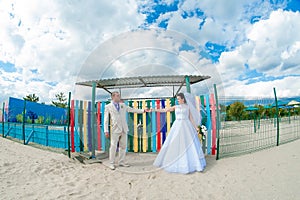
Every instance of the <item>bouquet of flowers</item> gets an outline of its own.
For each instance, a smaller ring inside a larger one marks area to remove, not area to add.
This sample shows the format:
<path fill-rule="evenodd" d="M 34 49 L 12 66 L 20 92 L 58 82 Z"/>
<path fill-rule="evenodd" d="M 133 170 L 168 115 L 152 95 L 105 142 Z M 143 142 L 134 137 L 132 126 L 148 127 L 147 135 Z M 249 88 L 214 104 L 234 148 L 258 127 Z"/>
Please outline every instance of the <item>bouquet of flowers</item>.
<path fill-rule="evenodd" d="M 198 131 L 200 139 L 203 141 L 206 139 L 207 130 L 206 126 L 202 125 L 198 127 L 198 130 L 200 131 Z"/>

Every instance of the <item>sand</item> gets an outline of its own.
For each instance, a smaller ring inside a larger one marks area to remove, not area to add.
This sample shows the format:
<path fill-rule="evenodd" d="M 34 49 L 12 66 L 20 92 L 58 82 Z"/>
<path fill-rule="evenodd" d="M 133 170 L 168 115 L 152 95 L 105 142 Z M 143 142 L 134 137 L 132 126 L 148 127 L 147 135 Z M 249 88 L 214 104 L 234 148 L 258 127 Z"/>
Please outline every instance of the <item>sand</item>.
<path fill-rule="evenodd" d="M 171 174 L 155 168 L 151 166 L 156 154 L 142 154 L 128 153 L 127 158 L 132 167 L 128 168 L 122 168 L 112 171 L 100 163 L 85 165 L 64 155 L 39 149 L 31 146 L 26 146 L 4 138 L 0 138 L 0 199 L 99 199 L 210 199 L 234 199 L 253 200 L 284 199 L 293 200 L 300 199 L 300 140 L 243 156 L 227 158 L 216 161 L 214 157 L 208 155 L 207 160 L 208 166 L 204 173 L 195 173 L 187 175 Z"/>

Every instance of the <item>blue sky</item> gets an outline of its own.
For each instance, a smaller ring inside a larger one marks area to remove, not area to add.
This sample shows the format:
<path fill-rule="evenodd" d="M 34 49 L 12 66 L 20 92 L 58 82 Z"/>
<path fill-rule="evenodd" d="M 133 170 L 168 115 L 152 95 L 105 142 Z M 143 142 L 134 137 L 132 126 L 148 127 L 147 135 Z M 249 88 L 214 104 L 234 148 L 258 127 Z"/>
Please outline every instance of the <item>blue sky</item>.
<path fill-rule="evenodd" d="M 18 0 L 16 1 L 0 1 L 0 61 L 1 101 L 7 100 L 9 96 L 20 98 L 30 93 L 35 93 L 40 96 L 41 101 L 50 102 L 58 92 L 75 92 L 78 98 L 88 98 L 90 91 L 75 88 L 75 83 L 80 75 L 86 62 L 98 47 L 123 34 L 154 29 L 163 32 L 175 32 L 183 37 L 174 41 L 175 36 L 165 37 L 157 35 L 148 39 L 142 34 L 130 41 L 124 39 L 123 43 L 115 45 L 115 49 L 109 49 L 104 55 L 109 56 L 114 55 L 114 60 L 110 62 L 112 67 L 107 76 L 143 75 L 145 69 L 149 69 L 149 73 L 156 74 L 159 67 L 164 66 L 176 74 L 187 73 L 194 74 L 198 72 L 214 77 L 205 86 L 216 83 L 224 89 L 224 95 L 233 96 L 271 96 L 275 86 L 282 97 L 300 96 L 300 89 L 297 84 L 300 79 L 300 13 L 300 0 L 249 0 L 245 1 L 229 0 L 163 0 L 147 1 L 143 0 L 113 1 L 106 0 L 100 1 L 45 1 L 31 0 L 31 3 Z M 158 48 L 164 44 L 166 49 L 172 49 L 173 54 L 150 51 L 123 54 L 118 49 L 148 40 L 146 45 Z M 163 90 L 150 89 L 146 95 L 162 93 Z M 193 68 L 173 55 L 177 55 L 189 63 L 193 63 Z M 90 73 L 90 78 L 102 77 L 99 73 Z M 194 90 L 199 93 L 204 91 L 199 84 Z"/>

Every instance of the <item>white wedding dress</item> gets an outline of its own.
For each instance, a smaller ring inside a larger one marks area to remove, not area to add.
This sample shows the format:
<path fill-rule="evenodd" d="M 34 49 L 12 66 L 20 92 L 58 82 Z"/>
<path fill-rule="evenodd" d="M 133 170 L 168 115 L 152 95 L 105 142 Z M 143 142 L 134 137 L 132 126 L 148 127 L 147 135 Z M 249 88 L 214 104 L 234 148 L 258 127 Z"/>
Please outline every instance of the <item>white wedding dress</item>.
<path fill-rule="evenodd" d="M 155 161 L 154 162 L 154 166 L 160 167 L 169 172 L 176 173 L 181 173 L 185 174 L 190 173 L 197 171 L 203 171 L 206 166 L 206 161 L 202 149 L 201 144 L 198 137 L 197 132 L 189 118 L 189 108 L 187 104 L 182 104 L 175 107 L 176 120 L 175 120 L 165 141 Z"/>

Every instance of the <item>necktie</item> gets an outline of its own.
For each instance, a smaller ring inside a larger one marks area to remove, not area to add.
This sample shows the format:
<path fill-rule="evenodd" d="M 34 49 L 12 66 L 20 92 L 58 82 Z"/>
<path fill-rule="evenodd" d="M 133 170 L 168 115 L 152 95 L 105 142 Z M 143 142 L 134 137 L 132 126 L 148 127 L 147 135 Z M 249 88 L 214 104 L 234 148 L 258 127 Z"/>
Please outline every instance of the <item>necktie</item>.
<path fill-rule="evenodd" d="M 119 103 L 116 103 L 115 106 L 118 111 L 119 111 L 120 107 L 119 108 Z"/>

